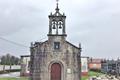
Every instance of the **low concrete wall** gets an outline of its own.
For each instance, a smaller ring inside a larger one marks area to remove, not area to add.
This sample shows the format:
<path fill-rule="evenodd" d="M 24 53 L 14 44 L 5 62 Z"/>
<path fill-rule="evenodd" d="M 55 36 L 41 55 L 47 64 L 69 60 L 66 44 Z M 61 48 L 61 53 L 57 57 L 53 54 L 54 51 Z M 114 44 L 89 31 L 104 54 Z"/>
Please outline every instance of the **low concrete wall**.
<path fill-rule="evenodd" d="M 12 64 L 11 69 L 20 69 L 21 68 L 20 65 L 13 65 Z M 5 70 L 9 70 L 10 68 L 10 66 L 9 65 L 5 65 L 5 69 Z M 2 71 L 4 66 L 4 65 L 0 65 L 0 71 Z"/>

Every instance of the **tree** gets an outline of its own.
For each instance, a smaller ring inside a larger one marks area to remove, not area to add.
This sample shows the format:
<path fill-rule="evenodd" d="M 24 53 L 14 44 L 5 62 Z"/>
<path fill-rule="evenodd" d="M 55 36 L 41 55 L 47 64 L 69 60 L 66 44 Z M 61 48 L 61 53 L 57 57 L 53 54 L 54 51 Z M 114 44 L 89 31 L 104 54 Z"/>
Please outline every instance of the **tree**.
<path fill-rule="evenodd" d="M 20 59 L 19 58 L 9 54 L 5 54 L 7 55 L 3 55 L 1 58 L 1 65 L 3 65 L 3 70 L 5 70 L 5 65 L 10 65 L 10 71 L 13 64 L 14 65 L 18 65 L 20 61 Z"/>
<path fill-rule="evenodd" d="M 5 70 L 6 58 L 7 57 L 3 56 L 1 58 L 1 65 L 3 65 L 3 71 L 5 71 Z"/>

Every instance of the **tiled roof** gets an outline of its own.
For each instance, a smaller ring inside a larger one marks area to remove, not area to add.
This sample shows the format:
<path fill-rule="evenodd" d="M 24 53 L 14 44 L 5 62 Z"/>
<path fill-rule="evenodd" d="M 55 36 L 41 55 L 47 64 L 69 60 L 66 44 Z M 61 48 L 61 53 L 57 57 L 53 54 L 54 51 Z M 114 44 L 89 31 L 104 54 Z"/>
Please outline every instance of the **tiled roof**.
<path fill-rule="evenodd" d="M 89 63 L 101 63 L 102 59 L 89 59 Z"/>

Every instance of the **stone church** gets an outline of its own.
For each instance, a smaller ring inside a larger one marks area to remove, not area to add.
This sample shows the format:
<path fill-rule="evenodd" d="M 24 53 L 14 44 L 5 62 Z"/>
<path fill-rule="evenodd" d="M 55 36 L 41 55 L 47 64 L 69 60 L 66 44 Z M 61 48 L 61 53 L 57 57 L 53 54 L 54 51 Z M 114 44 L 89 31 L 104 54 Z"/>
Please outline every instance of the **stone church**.
<path fill-rule="evenodd" d="M 66 40 L 67 35 L 66 32 L 66 27 L 65 23 L 66 17 L 64 13 L 62 15 L 59 10 L 58 4 L 58 2 L 55 11 L 55 13 L 51 13 L 48 17 L 49 17 L 49 31 L 47 37 L 48 35 L 48 40 L 47 40 L 43 42 L 35 42 L 34 44 L 32 43 L 30 48 L 31 54 L 30 65 L 31 63 L 30 70 L 30 76 L 31 80 L 80 80 L 81 76 L 81 70 L 80 66 L 81 62 L 80 60 L 81 54 L 81 48 L 80 44 L 79 47 L 76 46 Z"/>

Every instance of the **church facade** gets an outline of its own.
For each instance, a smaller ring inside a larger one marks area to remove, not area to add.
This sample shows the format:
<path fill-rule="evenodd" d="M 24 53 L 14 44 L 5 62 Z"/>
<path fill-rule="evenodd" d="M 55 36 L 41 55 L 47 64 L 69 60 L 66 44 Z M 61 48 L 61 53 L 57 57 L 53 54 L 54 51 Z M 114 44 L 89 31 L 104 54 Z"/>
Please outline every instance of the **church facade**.
<path fill-rule="evenodd" d="M 80 77 L 81 71 L 80 65 L 81 63 L 80 59 L 81 55 L 81 48 L 80 44 L 79 47 L 76 46 L 66 40 L 67 34 L 66 35 L 66 30 L 65 21 L 66 17 L 64 13 L 62 14 L 59 12 L 58 3 L 54 14 L 52 13 L 48 16 L 49 18 L 49 31 L 47 37 L 48 35 L 48 40 L 47 40 L 43 42 L 36 42 L 33 44 L 31 44 L 30 50 L 31 54 L 30 61 L 31 66 L 30 67 L 30 76 L 31 80 L 80 80 L 81 76 Z"/>

